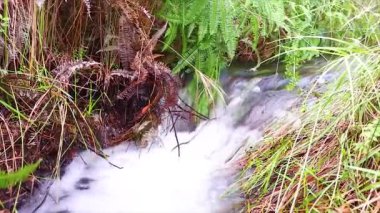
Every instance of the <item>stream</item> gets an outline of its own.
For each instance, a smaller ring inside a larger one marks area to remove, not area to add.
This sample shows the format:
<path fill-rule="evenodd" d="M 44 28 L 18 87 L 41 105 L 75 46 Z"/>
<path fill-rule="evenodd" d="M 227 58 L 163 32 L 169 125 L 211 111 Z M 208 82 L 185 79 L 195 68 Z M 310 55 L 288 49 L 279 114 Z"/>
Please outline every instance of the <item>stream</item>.
<path fill-rule="evenodd" d="M 298 107 L 302 101 L 302 91 L 307 91 L 314 84 L 323 85 L 337 77 L 337 73 L 326 73 L 322 75 L 316 72 L 324 63 L 323 59 L 318 59 L 304 67 L 301 72 L 302 77 L 294 91 L 284 90 L 289 81 L 276 72 L 279 68 L 275 63 L 264 68 L 273 71 L 260 75 L 251 75 L 246 71 L 253 66 L 241 64 L 232 65 L 229 70 L 222 75 L 221 80 L 226 93 L 226 104 L 220 104 L 215 108 L 210 120 L 201 122 L 194 131 L 184 131 L 178 132 L 179 143 L 183 143 L 180 158 L 175 147 L 177 143 L 173 132 L 168 131 L 169 124 L 164 122 L 159 129 L 159 135 L 146 150 L 138 148 L 132 143 L 127 143 L 105 150 L 109 157 L 109 162 L 88 151 L 84 152 L 74 159 L 70 165 L 65 169 L 65 173 L 60 180 L 47 180 L 36 194 L 18 212 L 25 213 L 35 212 L 42 213 L 129 212 L 238 212 L 243 198 L 239 191 L 231 192 L 231 187 L 237 179 L 241 166 L 239 161 L 249 149 L 259 142 L 263 134 L 263 130 L 269 127 L 273 122 L 288 123 L 299 126 L 299 118 Z M 310 105 L 314 100 L 310 99 Z M 113 166 L 110 162 L 118 167 Z"/>

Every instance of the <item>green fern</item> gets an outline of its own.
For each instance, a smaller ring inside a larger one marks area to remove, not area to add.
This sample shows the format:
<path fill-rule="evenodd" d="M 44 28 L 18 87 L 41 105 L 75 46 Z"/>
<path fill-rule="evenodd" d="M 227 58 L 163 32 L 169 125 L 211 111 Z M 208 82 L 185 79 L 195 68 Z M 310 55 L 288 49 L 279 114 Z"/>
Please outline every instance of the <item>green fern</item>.
<path fill-rule="evenodd" d="M 209 23 L 208 22 L 209 28 L 209 34 L 212 35 L 216 34 L 218 30 L 218 27 L 220 15 L 221 10 L 223 7 L 224 0 L 211 0 L 209 4 L 210 6 L 209 19 L 208 17 Z"/>
<path fill-rule="evenodd" d="M 7 173 L 3 171 L 0 171 L 0 189 L 5 189 L 12 186 L 16 185 L 18 183 L 26 180 L 30 174 L 34 172 L 40 164 L 41 160 L 36 161 L 38 162 L 28 165 L 27 165 L 17 171 L 13 172 Z"/>
<path fill-rule="evenodd" d="M 163 49 L 164 51 L 168 49 L 175 39 L 176 39 L 178 30 L 178 23 L 172 23 L 174 22 L 170 23 L 169 22 L 169 26 L 165 34 L 165 43 Z"/>
<path fill-rule="evenodd" d="M 230 0 L 167 0 L 159 15 L 169 22 L 169 28 L 166 33 L 164 50 L 167 50 L 170 45 L 177 39 L 181 39 L 182 47 L 180 51 L 182 54 L 179 58 L 178 63 L 173 67 L 173 72 L 176 73 L 186 70 L 199 70 L 211 79 L 217 82 L 219 79 L 219 74 L 226 62 L 234 58 L 239 36 L 239 30 L 235 22 L 236 15 L 235 4 Z M 197 104 L 195 108 L 204 113 L 208 112 L 205 106 L 211 104 L 206 101 L 207 97 L 202 84 L 200 80 L 191 84 L 193 88 L 189 90 L 194 99 Z M 209 97 L 208 99 L 214 99 L 215 97 Z M 196 76 L 193 81 L 197 81 Z"/>
<path fill-rule="evenodd" d="M 234 23 L 234 8 L 231 2 L 227 0 L 225 1 L 225 5 L 226 6 L 221 9 L 221 22 L 220 24 L 222 35 L 223 40 L 225 44 L 226 50 L 228 57 L 230 60 L 234 57 L 237 45 L 237 40 L 239 36 L 239 32 Z"/>
<path fill-rule="evenodd" d="M 264 17 L 267 23 L 267 29 L 263 30 L 263 36 L 266 36 L 277 29 L 282 28 L 288 30 L 288 26 L 285 23 L 285 16 L 286 18 L 285 12 L 284 1 L 282 0 L 258 0 L 256 1 L 252 1 L 255 7 L 256 6 L 257 6 L 257 10 L 261 17 Z"/>
<path fill-rule="evenodd" d="M 303 63 L 321 54 L 317 46 L 338 46 L 343 44 L 329 39 L 321 40 L 316 37 L 349 38 L 361 39 L 367 43 L 371 41 L 375 45 L 380 33 L 378 14 L 379 5 L 372 7 L 374 11 L 361 12 L 357 15 L 363 6 L 360 1 L 344 0 L 328 0 L 324 1 L 304 0 L 244 0 L 240 1 L 230 0 L 165 0 L 159 16 L 170 23 L 165 36 L 164 50 L 174 49 L 180 53 L 177 63 L 173 65 L 175 73 L 192 70 L 198 70 L 213 80 L 218 81 L 220 69 L 234 58 L 239 41 L 243 41 L 252 47 L 253 54 L 257 54 L 259 50 L 258 44 L 261 39 L 268 41 L 275 41 L 277 53 L 281 53 L 280 58 L 286 65 L 286 75 L 291 81 L 291 85 L 295 85 L 299 78 L 298 69 Z M 202 82 L 192 84 L 191 94 L 195 100 L 205 94 Z M 176 46 L 172 43 L 181 43 L 181 47 Z M 193 81 L 200 80 L 195 76 Z M 195 101 L 198 105 L 205 104 Z M 194 106 L 198 109 L 202 107 Z"/>
<path fill-rule="evenodd" d="M 185 68 L 189 66 L 193 63 L 199 52 L 199 47 L 196 46 L 186 52 L 181 58 L 178 62 L 176 66 L 173 68 L 173 72 L 175 73 L 179 73 L 181 71 Z"/>

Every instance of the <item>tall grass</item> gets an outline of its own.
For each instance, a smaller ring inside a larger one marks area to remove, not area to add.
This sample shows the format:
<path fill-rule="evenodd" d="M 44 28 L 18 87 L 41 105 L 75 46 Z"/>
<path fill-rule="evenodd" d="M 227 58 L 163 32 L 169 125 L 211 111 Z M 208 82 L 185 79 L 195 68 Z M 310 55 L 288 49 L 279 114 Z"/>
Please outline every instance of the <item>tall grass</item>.
<path fill-rule="evenodd" d="M 244 210 L 248 212 L 276 211 L 305 212 L 324 212 L 328 211 L 347 212 L 376 212 L 380 210 L 378 189 L 380 185 L 378 175 L 380 159 L 378 154 L 379 150 L 379 86 L 380 78 L 379 19 L 374 18 L 380 16 L 379 3 L 374 1 L 348 1 L 342 6 L 328 4 L 315 8 L 320 10 L 319 15 L 325 13 L 329 16 L 323 15 L 321 20 L 326 30 L 323 34 L 310 36 L 303 34 L 288 38 L 284 38 L 282 47 L 284 51 L 273 57 L 283 57 L 285 61 L 294 59 L 305 54 L 309 57 L 316 54 L 332 55 L 336 57 L 320 70 L 325 74 L 329 72 L 341 72 L 340 76 L 319 99 L 313 108 L 301 107 L 308 110 L 301 116 L 302 124 L 299 128 L 281 128 L 276 131 L 269 132 L 265 137 L 262 145 L 258 146 L 247 155 L 246 164 L 239 182 L 237 183 L 247 196 Z M 290 63 L 286 70 L 287 76 L 296 81 L 298 77 L 296 70 L 300 63 Z M 319 41 L 318 45 L 295 46 L 286 44 L 293 41 Z M 316 86 L 306 94 L 305 103 L 312 94 L 317 93 Z M 331 31 L 331 27 L 335 27 L 336 31 Z M 307 15 L 309 10 L 304 10 Z"/>
<path fill-rule="evenodd" d="M 379 173 L 380 166 L 379 144 L 380 82 L 380 54 L 378 45 L 373 45 L 334 39 L 338 47 L 302 48 L 301 51 L 318 50 L 338 56 L 338 58 L 329 62 L 322 70 L 324 74 L 330 72 L 341 72 L 340 76 L 327 90 L 313 107 L 305 112 L 301 119 L 302 123 L 301 127 L 296 129 L 292 128 L 279 131 L 273 131 L 267 134 L 262 145 L 256 148 L 249 154 L 239 183 L 241 188 L 248 196 L 245 207 L 247 212 L 266 211 L 280 211 L 323 212 L 327 211 L 348 212 L 378 212 L 380 208 L 379 188 L 380 184 Z M 314 94 L 315 88 L 307 94 Z"/>

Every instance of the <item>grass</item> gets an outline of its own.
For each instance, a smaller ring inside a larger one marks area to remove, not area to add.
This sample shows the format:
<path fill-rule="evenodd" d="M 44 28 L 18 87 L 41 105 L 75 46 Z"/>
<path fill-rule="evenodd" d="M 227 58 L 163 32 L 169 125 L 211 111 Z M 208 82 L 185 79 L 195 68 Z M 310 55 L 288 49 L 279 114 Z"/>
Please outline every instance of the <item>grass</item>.
<path fill-rule="evenodd" d="M 300 128 L 281 129 L 281 131 L 270 131 L 265 137 L 262 145 L 253 149 L 247 157 L 245 168 L 242 172 L 241 179 L 238 183 L 248 198 L 245 205 L 245 211 L 250 212 L 276 211 L 317 212 L 334 211 L 343 212 L 378 212 L 380 208 L 380 196 L 379 192 L 380 182 L 379 172 L 380 166 L 380 145 L 379 141 L 380 131 L 380 50 L 378 46 L 369 46 L 347 43 L 352 48 L 321 48 L 321 50 L 340 56 L 322 69 L 324 73 L 340 70 L 342 74 L 327 90 L 313 107 L 305 111 L 301 118 L 302 124 Z M 313 94 L 314 87 L 306 96 Z"/>
<path fill-rule="evenodd" d="M 217 96 L 224 96 L 218 81 L 221 69 L 234 59 L 255 60 L 258 65 L 275 60 L 282 60 L 287 64 L 285 74 L 295 83 L 299 77 L 297 70 L 302 63 L 321 54 L 332 54 L 339 57 L 326 71 L 333 69 L 335 63 L 349 63 L 353 60 L 359 65 L 347 70 L 335 87 L 321 99 L 320 108 L 315 109 L 316 114 L 309 113 L 303 128 L 298 132 L 290 131 L 268 140 L 269 144 L 261 148 L 262 153 L 254 152 L 247 163 L 247 168 L 255 167 L 258 172 L 243 179 L 242 186 L 249 197 L 259 196 L 267 208 L 295 210 L 299 209 L 340 208 L 346 204 L 359 206 L 372 201 L 377 184 L 377 146 L 372 139 L 377 137 L 377 94 L 377 76 L 379 33 L 379 9 L 377 1 L 335 0 L 314 1 L 286 0 L 222 0 L 196 0 L 192 1 L 172 0 L 158 1 L 138 0 L 103 0 L 39 1 L 3 0 L 0 12 L 0 169 L 9 175 L 42 159 L 35 176 L 47 172 L 59 177 L 61 167 L 80 150 L 88 148 L 97 152 L 103 146 L 111 146 L 133 136 L 130 130 L 150 119 L 158 126 L 160 113 L 176 102 L 177 83 L 165 65 L 155 60 L 161 60 L 171 65 L 175 74 L 190 72 L 194 78 L 187 87 L 198 110 L 204 113 L 210 109 Z M 33 189 L 30 178 L 28 184 L 20 184 L 0 191 L 0 199 L 6 208 L 16 208 L 19 199 Z M 152 53 L 157 40 L 151 39 L 152 32 L 164 30 L 162 21 L 168 22 L 168 28 L 159 48 L 166 50 L 164 57 Z M 247 207 L 258 208 L 254 200 L 247 200 Z M 344 191 L 345 185 L 342 180 L 348 181 L 354 188 Z M 137 71 L 139 76 L 130 76 L 131 71 Z M 105 125 L 113 131 L 104 132 Z M 367 209 L 376 210 L 371 203 Z M 117 137 L 111 132 L 122 132 Z M 140 87 L 147 89 L 135 92 Z M 323 191 L 315 191 L 316 186 Z M 317 147 L 327 147 L 321 150 Z"/>
<path fill-rule="evenodd" d="M 299 212 L 378 212 L 380 208 L 379 181 L 380 146 L 379 139 L 379 116 L 380 62 L 378 22 L 379 10 L 378 3 L 369 1 L 364 5 L 357 1 L 349 1 L 344 7 L 338 8 L 336 4 L 325 4 L 319 14 L 335 11 L 332 17 L 343 16 L 340 20 L 325 17 L 324 24 L 332 24 L 337 29 L 334 33 L 327 31 L 320 35 L 300 34 L 289 37 L 281 38 L 280 43 L 286 44 L 290 41 L 308 41 L 319 40 L 319 45 L 293 46 L 286 46 L 276 55 L 264 61 L 280 58 L 288 60 L 303 54 L 316 55 L 333 55 L 335 59 L 330 61 L 325 67 L 321 68 L 322 73 L 341 71 L 341 76 L 329 86 L 312 108 L 306 106 L 307 100 L 314 94 L 319 94 L 315 85 L 305 96 L 305 105 L 300 107 L 302 125 L 295 128 L 277 128 L 277 130 L 268 130 L 261 145 L 249 151 L 245 159 L 245 166 L 237 183 L 238 188 L 243 191 L 247 198 L 243 209 L 247 212 L 261 212 L 274 211 Z M 297 68 L 301 63 L 290 63 L 285 73 L 294 83 L 298 80 Z"/>
<path fill-rule="evenodd" d="M 1 188 L 0 193 L 0 207 L 14 211 L 23 199 L 26 199 L 43 178 L 58 178 L 61 174 L 61 168 L 82 150 L 89 149 L 102 157 L 106 158 L 101 149 L 144 134 L 138 127 L 142 123 L 151 122 L 150 128 L 155 128 L 160 122 L 161 114 L 177 103 L 177 82 L 163 63 L 159 63 L 153 55 L 153 50 L 160 36 L 159 33 L 152 35 L 161 24 L 155 22 L 151 13 L 157 5 L 144 0 L 134 1 L 117 0 L 113 1 L 90 0 L 55 1 L 34 1 L 6 0 L 1 3 L 0 18 L 0 163 Z"/>
<path fill-rule="evenodd" d="M 83 112 L 74 102 L 69 94 L 59 85 L 55 79 L 46 77 L 40 76 L 40 80 L 35 81 L 29 78 L 31 75 L 10 73 L 1 79 L 0 87 L 2 98 L 0 102 L 0 106 L 2 110 L 1 117 L 1 152 L 2 170 L 9 174 L 30 164 L 42 158 L 44 162 L 40 164 L 39 172 L 49 172 L 55 177 L 60 176 L 60 169 L 65 159 L 70 158 L 66 151 L 80 147 L 95 147 L 100 148 L 99 144 L 91 144 L 97 141 L 92 131 L 92 126 L 88 125 L 87 120 Z M 24 193 L 25 188 L 20 188 L 21 185 L 17 185 L 16 189 L 8 192 L 17 194 L 8 194 L 9 199 L 15 197 L 14 203 L 17 203 L 20 192 Z M 7 189 L 14 188 L 14 184 L 7 186 Z M 7 179 L 20 176 L 14 175 L 9 177 L 5 176 Z M 34 170 L 37 166 L 37 164 L 33 164 Z M 4 204 L 9 207 L 9 202 Z M 13 183 L 11 180 L 6 183 Z M 17 182 L 21 181 L 18 177 Z"/>

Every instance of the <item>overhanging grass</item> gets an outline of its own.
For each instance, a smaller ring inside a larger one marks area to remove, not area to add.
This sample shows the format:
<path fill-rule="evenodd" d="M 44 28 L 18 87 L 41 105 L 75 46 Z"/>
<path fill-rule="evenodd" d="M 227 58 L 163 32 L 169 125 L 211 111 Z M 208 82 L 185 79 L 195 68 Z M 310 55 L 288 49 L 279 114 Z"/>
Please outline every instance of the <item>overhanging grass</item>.
<path fill-rule="evenodd" d="M 245 207 L 247 212 L 264 211 L 315 211 L 320 212 L 334 210 L 348 212 L 353 211 L 378 212 L 380 207 L 380 194 L 378 193 L 380 186 L 379 170 L 380 156 L 380 53 L 378 47 L 367 47 L 369 48 L 351 49 L 347 48 L 347 54 L 331 62 L 325 67 L 324 72 L 332 72 L 343 67 L 341 76 L 330 86 L 327 92 L 322 95 L 317 104 L 303 115 L 301 129 L 291 129 L 281 132 L 270 132 L 265 138 L 262 146 L 252 151 L 248 158 L 240 183 L 241 188 L 248 196 Z"/>

